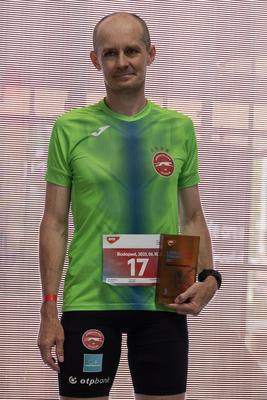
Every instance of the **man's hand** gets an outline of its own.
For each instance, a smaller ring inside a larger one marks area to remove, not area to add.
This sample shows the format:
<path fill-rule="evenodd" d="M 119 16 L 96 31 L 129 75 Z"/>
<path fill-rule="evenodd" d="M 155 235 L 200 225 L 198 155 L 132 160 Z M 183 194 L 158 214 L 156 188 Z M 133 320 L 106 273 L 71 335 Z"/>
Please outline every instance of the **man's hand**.
<path fill-rule="evenodd" d="M 52 355 L 52 348 L 56 345 L 56 355 L 59 362 L 64 362 L 64 351 L 63 347 L 64 343 L 64 331 L 62 326 L 54 309 L 49 312 L 49 306 L 43 306 L 41 313 L 42 316 L 41 321 L 38 339 L 38 346 L 44 363 L 48 365 L 53 371 L 59 372 L 60 370 L 59 366 L 56 362 Z"/>
<path fill-rule="evenodd" d="M 176 297 L 175 302 L 171 304 L 166 305 L 167 307 L 175 310 L 179 314 L 187 315 L 186 314 L 198 315 L 202 310 L 214 296 L 218 288 L 217 283 L 215 277 L 210 276 L 204 280 L 206 281 L 200 282 L 195 283 L 183 293 Z"/>

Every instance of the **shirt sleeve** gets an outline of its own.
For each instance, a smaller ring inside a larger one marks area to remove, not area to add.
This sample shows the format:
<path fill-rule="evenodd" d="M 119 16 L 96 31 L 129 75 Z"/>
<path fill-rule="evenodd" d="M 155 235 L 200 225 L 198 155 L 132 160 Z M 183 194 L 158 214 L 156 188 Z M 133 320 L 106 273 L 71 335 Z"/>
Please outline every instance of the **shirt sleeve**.
<path fill-rule="evenodd" d="M 48 182 L 56 184 L 63 186 L 70 187 L 72 182 L 72 174 L 70 166 L 68 161 L 69 147 L 70 147 L 68 138 L 61 121 L 57 120 L 53 127 L 48 149 L 47 170 L 46 169 L 45 180 Z"/>
<path fill-rule="evenodd" d="M 188 117 L 186 120 L 186 132 L 187 138 L 185 146 L 186 146 L 186 150 L 187 156 L 181 170 L 178 180 L 178 188 L 184 188 L 193 186 L 199 183 L 200 181 L 198 161 L 198 150 L 195 132 L 194 127 L 192 120 Z"/>

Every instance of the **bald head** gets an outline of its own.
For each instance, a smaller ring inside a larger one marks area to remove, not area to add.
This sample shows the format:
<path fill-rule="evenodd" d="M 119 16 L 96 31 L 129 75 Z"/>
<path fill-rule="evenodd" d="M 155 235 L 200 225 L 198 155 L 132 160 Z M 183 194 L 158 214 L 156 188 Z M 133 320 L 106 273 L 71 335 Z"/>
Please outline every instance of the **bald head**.
<path fill-rule="evenodd" d="M 102 18 L 96 25 L 93 32 L 93 41 L 94 51 L 97 52 L 98 45 L 99 41 L 99 31 L 104 21 L 111 20 L 111 19 L 115 22 L 120 23 L 120 21 L 125 21 L 126 17 L 127 18 L 131 19 L 139 24 L 141 28 L 142 33 L 141 34 L 141 39 L 144 43 L 148 51 L 150 48 L 151 44 L 149 31 L 145 21 L 140 17 L 137 15 L 132 13 L 120 12 L 116 12 L 111 14 L 110 14 Z"/>

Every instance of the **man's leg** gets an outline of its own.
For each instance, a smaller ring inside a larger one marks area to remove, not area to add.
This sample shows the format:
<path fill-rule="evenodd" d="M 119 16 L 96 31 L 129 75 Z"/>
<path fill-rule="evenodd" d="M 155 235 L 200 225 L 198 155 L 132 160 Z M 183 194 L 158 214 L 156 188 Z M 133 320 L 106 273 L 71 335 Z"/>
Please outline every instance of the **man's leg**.
<path fill-rule="evenodd" d="M 90 397 L 86 398 L 70 397 L 61 396 L 60 399 L 61 400 L 108 400 L 108 397 L 104 396 L 106 397 L 100 397 L 88 398 Z"/>
<path fill-rule="evenodd" d="M 154 396 L 138 394 L 135 394 L 135 399 L 138 400 L 186 400 L 185 393 L 183 394 L 174 395 L 166 396 Z M 102 397 L 86 398 L 80 399 L 82 398 L 72 397 L 68 397 L 62 396 L 61 395 L 60 400 L 107 400 L 110 398 L 108 397 Z"/>
<path fill-rule="evenodd" d="M 128 333 L 128 355 L 129 363 L 136 399 L 141 400 L 184 400 L 186 390 L 188 359 L 188 336 L 186 318 L 183 316 L 168 312 L 157 312 L 151 311 L 138 314 L 135 319 L 135 326 Z"/>
<path fill-rule="evenodd" d="M 65 335 L 64 350 L 64 363 L 59 363 L 60 368 L 60 372 L 58 376 L 59 382 L 59 393 L 62 400 L 81 399 L 88 399 L 107 400 L 111 388 L 113 383 L 119 362 L 121 349 L 121 335 L 120 328 L 117 328 L 117 321 L 119 317 L 118 313 L 95 311 L 83 312 L 64 312 L 62 319 L 62 323 Z"/>
<path fill-rule="evenodd" d="M 182 394 L 162 396 L 153 396 L 149 395 L 135 394 L 135 399 L 138 400 L 185 400 L 186 398 L 186 394 L 184 393 Z"/>
<path fill-rule="evenodd" d="M 183 394 L 174 395 L 166 396 L 154 396 L 138 394 L 135 394 L 135 399 L 138 400 L 186 400 L 185 393 Z M 96 397 L 92 398 L 84 398 L 81 400 L 103 400 L 108 400 L 108 397 Z M 80 400 L 82 399 L 81 398 L 73 397 L 62 397 L 61 395 L 60 400 Z"/>

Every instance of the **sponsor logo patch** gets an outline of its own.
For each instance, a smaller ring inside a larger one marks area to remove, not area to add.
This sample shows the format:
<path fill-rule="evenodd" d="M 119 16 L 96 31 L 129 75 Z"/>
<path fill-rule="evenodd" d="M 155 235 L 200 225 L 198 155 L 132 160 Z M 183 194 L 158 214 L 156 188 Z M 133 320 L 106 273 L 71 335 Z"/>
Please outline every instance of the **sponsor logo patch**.
<path fill-rule="evenodd" d="M 153 165 L 154 168 L 157 173 L 162 176 L 167 177 L 172 175 L 174 171 L 174 162 L 170 155 L 168 153 L 164 152 L 157 152 L 154 156 L 152 161 Z"/>
<path fill-rule="evenodd" d="M 76 384 L 77 382 L 77 378 L 72 376 L 69 377 L 69 382 L 72 384 Z"/>
<path fill-rule="evenodd" d="M 96 329 L 90 329 L 85 332 L 82 337 L 82 342 L 85 347 L 90 350 L 97 350 L 103 346 L 104 342 L 104 336 L 102 332 Z"/>
<path fill-rule="evenodd" d="M 107 240 L 110 244 L 112 244 L 119 240 L 120 237 L 118 236 L 109 236 L 108 235 Z"/>
<path fill-rule="evenodd" d="M 92 386 L 90 385 L 108 384 L 110 380 L 110 379 L 109 375 L 108 377 L 99 379 L 98 377 L 92 378 L 88 378 L 86 379 L 82 378 L 78 378 L 71 376 L 69 378 L 69 382 L 72 384 L 76 384 L 85 385 Z"/>
<path fill-rule="evenodd" d="M 102 372 L 103 354 L 84 354 L 83 372 Z"/>

